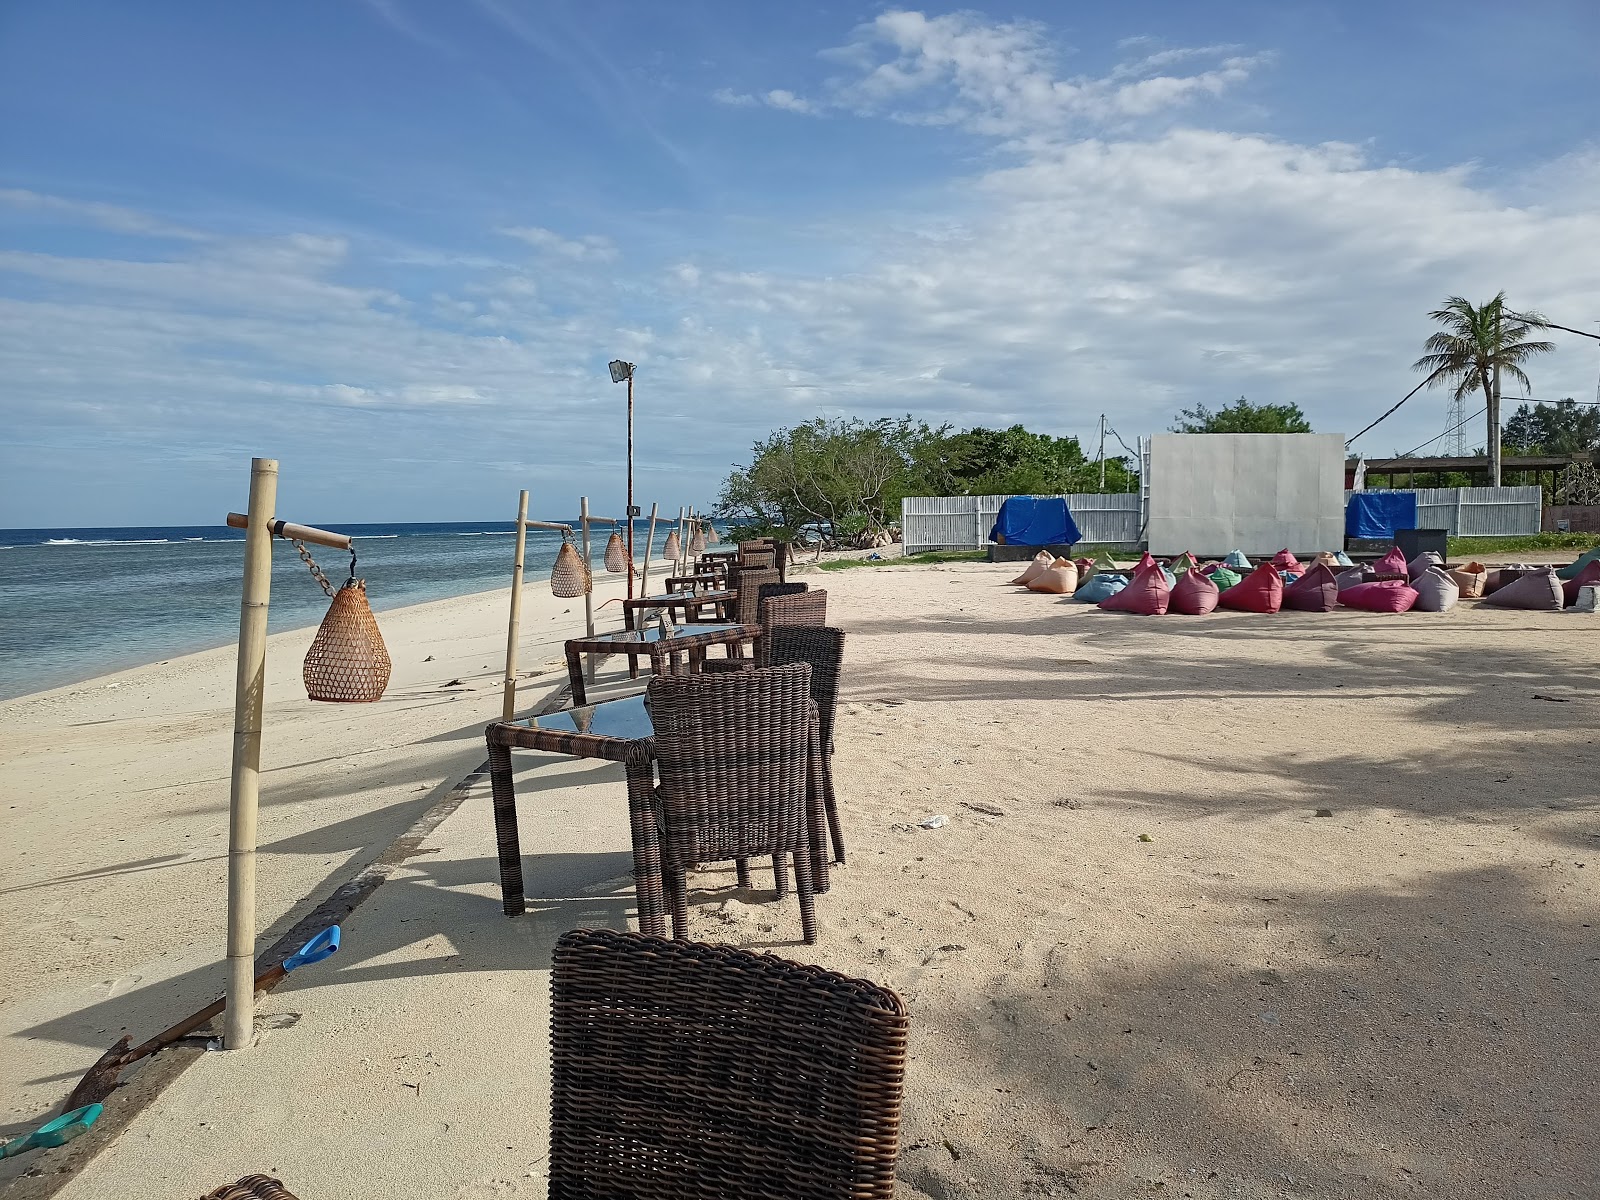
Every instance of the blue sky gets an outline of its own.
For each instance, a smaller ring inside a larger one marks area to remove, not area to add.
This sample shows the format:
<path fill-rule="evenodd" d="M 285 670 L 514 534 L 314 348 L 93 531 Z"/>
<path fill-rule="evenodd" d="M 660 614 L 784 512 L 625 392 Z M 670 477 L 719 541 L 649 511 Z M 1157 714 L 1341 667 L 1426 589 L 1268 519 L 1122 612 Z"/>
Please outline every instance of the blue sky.
<path fill-rule="evenodd" d="M 1300 403 L 1320 431 L 1352 433 L 1411 387 L 1429 310 L 1448 294 L 1493 295 L 1587 328 L 1600 317 L 1600 84 L 1593 69 L 1600 5 L 1569 3 L 1042 3 L 971 9 L 792 4 L 359 0 L 213 5 L 10 0 L 0 23 L 0 525 L 203 523 L 242 503 L 250 454 L 281 459 L 283 513 L 327 522 L 508 517 L 523 486 L 539 512 L 571 513 L 582 490 L 607 511 L 622 502 L 623 393 L 604 373 L 612 356 L 638 362 L 638 491 L 644 503 L 708 505 L 723 474 L 767 430 L 824 413 L 1028 426 L 1088 438 L 1102 411 L 1125 437 L 1164 430 L 1180 408 L 1235 398 Z M 1533 367 L 1534 395 L 1593 397 L 1600 358 L 1593 345 L 1558 334 L 1559 351 Z M 1406 450 L 1444 429 L 1444 397 L 1423 394 L 1360 444 L 1372 454 Z"/>

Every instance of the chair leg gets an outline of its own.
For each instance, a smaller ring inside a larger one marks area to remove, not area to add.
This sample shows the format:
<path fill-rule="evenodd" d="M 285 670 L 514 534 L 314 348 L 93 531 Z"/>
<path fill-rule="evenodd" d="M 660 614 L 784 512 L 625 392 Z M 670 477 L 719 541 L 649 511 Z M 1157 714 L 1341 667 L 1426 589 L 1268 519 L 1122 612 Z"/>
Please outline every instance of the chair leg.
<path fill-rule="evenodd" d="M 809 853 L 803 850 L 794 854 L 796 887 L 801 913 L 803 937 L 806 944 L 814 944 L 817 939 L 814 899 L 812 885 L 812 866 Z"/>
<path fill-rule="evenodd" d="M 789 891 L 786 855 L 782 854 L 773 854 L 772 859 L 773 872 L 777 899 L 782 899 L 786 897 Z"/>
<path fill-rule="evenodd" d="M 502 894 L 503 911 L 508 916 L 521 916 L 526 909 L 512 766 L 509 748 L 491 743 L 488 747 L 494 819 Z"/>
<path fill-rule="evenodd" d="M 688 923 L 687 893 L 685 869 L 680 863 L 663 867 L 668 901 L 672 907 L 673 940 L 688 941 L 687 927 Z"/>
<path fill-rule="evenodd" d="M 831 843 L 834 851 L 834 861 L 840 864 L 845 863 L 845 848 L 841 824 L 836 803 L 831 766 L 831 755 L 824 754 L 822 771 L 825 809 Z"/>
<path fill-rule="evenodd" d="M 748 859 L 739 857 L 736 861 L 736 873 L 737 883 L 740 888 L 748 890 L 752 887 L 752 881 Z"/>

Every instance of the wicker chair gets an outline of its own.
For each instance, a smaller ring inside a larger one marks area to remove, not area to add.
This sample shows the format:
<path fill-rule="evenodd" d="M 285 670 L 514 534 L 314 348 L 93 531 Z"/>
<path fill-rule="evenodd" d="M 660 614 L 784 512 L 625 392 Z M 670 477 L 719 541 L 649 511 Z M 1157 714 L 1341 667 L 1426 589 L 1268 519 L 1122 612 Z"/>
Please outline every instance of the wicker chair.
<path fill-rule="evenodd" d="M 674 937 L 684 938 L 688 926 L 686 869 L 693 864 L 771 856 L 779 896 L 787 894 L 787 859 L 793 855 L 804 941 L 815 942 L 814 867 L 820 860 L 823 810 L 807 784 L 813 743 L 810 668 L 798 662 L 784 667 L 733 673 L 653 677 L 647 691 L 658 776 L 655 800 L 661 832 L 662 884 L 672 911 Z"/>
<path fill-rule="evenodd" d="M 901 998 L 881 986 L 815 967 L 730 947 L 667 941 L 619 931 L 577 929 L 561 935 L 554 951 L 551 1012 L 552 1080 L 548 1194 L 551 1200 L 748 1200 L 889 1200 L 893 1197 L 909 1019 Z"/>
<path fill-rule="evenodd" d="M 736 622 L 744 624 L 758 624 L 761 589 L 764 585 L 781 583 L 777 569 L 770 568 L 741 568 L 730 577 L 730 585 L 737 593 Z"/>
<path fill-rule="evenodd" d="M 270 1176 L 258 1174 L 243 1177 L 233 1184 L 223 1185 L 206 1194 L 201 1200 L 296 1200 L 295 1196 L 282 1186 L 281 1182 Z"/>
<path fill-rule="evenodd" d="M 727 659 L 708 659 L 703 665 L 703 670 L 714 671 L 742 670 L 769 665 L 766 659 L 767 638 L 773 629 L 783 625 L 822 626 L 826 624 L 827 591 L 821 590 L 811 591 L 806 584 L 768 584 L 761 587 L 758 601 L 759 621 L 763 633 L 755 640 L 754 659 L 748 659 L 731 654 Z"/>
<path fill-rule="evenodd" d="M 819 727 L 818 743 L 823 804 L 835 862 L 845 863 L 845 848 L 835 797 L 831 767 L 834 727 L 845 634 L 840 629 L 809 626 L 796 622 L 777 625 L 763 637 L 765 658 L 762 665 L 776 667 L 803 662 L 811 667 L 811 697 L 817 708 Z M 819 854 L 826 849 L 819 842 L 816 848 Z M 826 596 L 825 591 L 811 594 Z"/>

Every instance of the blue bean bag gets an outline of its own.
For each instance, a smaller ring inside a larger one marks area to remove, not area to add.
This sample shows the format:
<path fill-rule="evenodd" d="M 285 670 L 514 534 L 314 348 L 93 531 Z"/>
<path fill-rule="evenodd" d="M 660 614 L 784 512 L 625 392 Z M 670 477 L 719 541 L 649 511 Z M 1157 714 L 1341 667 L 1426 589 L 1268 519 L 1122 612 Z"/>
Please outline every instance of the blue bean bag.
<path fill-rule="evenodd" d="M 1086 584 L 1079 588 L 1072 598 L 1076 601 L 1097 604 L 1124 589 L 1128 584 L 1128 578 L 1121 574 L 1101 572 L 1097 574 Z"/>
<path fill-rule="evenodd" d="M 1251 560 L 1241 551 L 1236 549 L 1228 554 L 1224 561 L 1224 565 L 1230 568 L 1239 569 L 1239 568 L 1248 569 L 1252 567 Z"/>

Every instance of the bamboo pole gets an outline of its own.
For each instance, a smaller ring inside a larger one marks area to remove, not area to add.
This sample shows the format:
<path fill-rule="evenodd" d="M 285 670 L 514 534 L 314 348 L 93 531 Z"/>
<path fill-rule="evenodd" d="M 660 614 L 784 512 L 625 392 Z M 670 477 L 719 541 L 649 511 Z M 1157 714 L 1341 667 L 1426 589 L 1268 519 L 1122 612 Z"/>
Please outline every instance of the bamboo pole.
<path fill-rule="evenodd" d="M 528 500 L 529 493 L 523 489 L 519 495 L 518 513 L 516 523 L 514 567 L 511 590 L 507 640 L 505 673 L 503 687 L 502 720 L 509 722 L 514 718 L 516 698 L 517 661 L 521 598 L 524 571 Z"/>
<path fill-rule="evenodd" d="M 269 532 L 275 536 L 312 543 L 336 549 L 347 550 L 351 549 L 351 540 L 349 536 L 335 533 L 308 526 L 272 519 L 268 517 L 267 521 Z M 230 528 L 247 529 L 251 526 L 247 514 L 228 513 L 225 524 Z"/>
<path fill-rule="evenodd" d="M 684 506 L 680 506 L 678 515 L 677 528 L 679 543 L 679 551 L 678 556 L 674 561 L 674 573 L 681 576 L 687 573 L 682 570 L 682 564 L 684 529 L 684 520 L 685 510 Z"/>
<path fill-rule="evenodd" d="M 649 596 L 648 585 L 652 549 L 657 517 L 658 505 L 653 502 L 651 509 L 642 575 L 641 579 L 640 596 Z"/>
<path fill-rule="evenodd" d="M 589 566 L 592 579 L 592 565 L 590 557 L 590 522 L 588 498 L 584 495 L 580 500 L 580 516 L 582 551 L 585 565 Z M 584 599 L 587 637 L 593 638 L 595 634 L 592 588 L 592 583 L 590 589 L 585 592 Z M 585 655 L 585 674 L 591 682 L 594 678 L 594 655 Z"/>
<path fill-rule="evenodd" d="M 229 1051 L 245 1048 L 253 1042 L 255 931 L 255 862 L 266 652 L 266 635 L 272 564 L 271 523 L 276 501 L 278 466 L 276 459 L 252 459 L 238 649 L 231 783 L 228 865 L 227 994 L 224 1045 Z"/>

